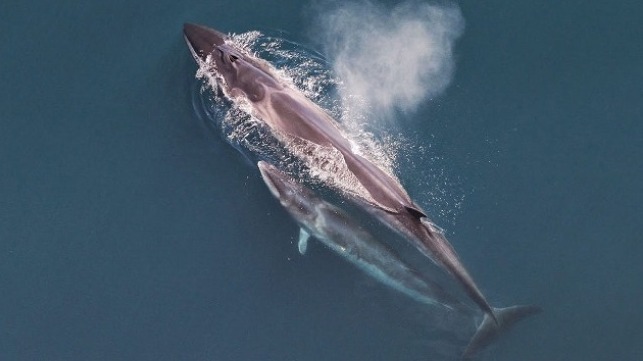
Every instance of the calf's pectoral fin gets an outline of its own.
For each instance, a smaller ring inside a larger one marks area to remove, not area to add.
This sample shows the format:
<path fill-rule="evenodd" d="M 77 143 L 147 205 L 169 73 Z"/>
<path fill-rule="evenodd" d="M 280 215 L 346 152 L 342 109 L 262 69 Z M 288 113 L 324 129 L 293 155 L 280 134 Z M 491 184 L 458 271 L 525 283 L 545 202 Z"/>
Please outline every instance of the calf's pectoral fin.
<path fill-rule="evenodd" d="M 308 243 L 308 239 L 310 238 L 310 234 L 305 230 L 302 228 L 300 228 L 298 247 L 299 252 L 301 255 L 305 255 L 307 249 Z"/>

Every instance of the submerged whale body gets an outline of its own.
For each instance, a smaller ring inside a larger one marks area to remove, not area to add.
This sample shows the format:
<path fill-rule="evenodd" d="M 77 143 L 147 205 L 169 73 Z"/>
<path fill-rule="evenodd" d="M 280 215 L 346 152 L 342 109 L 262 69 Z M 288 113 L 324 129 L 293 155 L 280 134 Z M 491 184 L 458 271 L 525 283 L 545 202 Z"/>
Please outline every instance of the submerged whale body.
<path fill-rule="evenodd" d="M 217 79 L 221 92 L 234 103 L 243 104 L 250 114 L 264 124 L 285 147 L 298 148 L 303 144 L 308 147 L 307 153 L 313 153 L 319 150 L 332 154 L 339 169 L 346 174 L 352 187 L 346 187 L 340 183 L 331 184 L 387 226 L 402 235 L 422 253 L 431 259 L 455 278 L 470 298 L 497 327 L 502 327 L 496 314 L 460 260 L 457 254 L 440 229 L 410 197 L 396 178 L 378 167 L 375 163 L 355 152 L 348 138 L 333 119 L 321 108 L 279 76 L 271 65 L 234 45 L 224 33 L 200 25 L 184 24 L 184 34 L 192 55 L 204 72 Z M 302 157 L 308 169 L 323 169 L 324 165 L 314 157 Z"/>
<path fill-rule="evenodd" d="M 432 306 L 443 306 L 450 312 L 456 312 L 468 317 L 476 317 L 471 309 L 444 290 L 437 282 L 417 271 L 407 264 L 391 249 L 376 239 L 345 212 L 339 208 L 322 199 L 314 192 L 287 175 L 271 164 L 261 160 L 257 165 L 265 183 L 273 195 L 301 227 L 298 247 L 301 254 L 306 252 L 308 240 L 314 238 L 379 282 L 421 303 Z M 494 309 L 497 324 L 486 313 L 462 355 L 466 359 L 473 357 L 481 350 L 488 346 L 500 335 L 522 319 L 540 312 L 540 308 L 533 306 L 514 306 Z"/>
<path fill-rule="evenodd" d="M 301 228 L 298 246 L 300 254 L 305 254 L 309 238 L 314 238 L 358 268 L 381 283 L 402 293 L 421 303 L 436 306 L 443 306 L 450 310 L 469 311 L 466 306 L 448 293 L 436 282 L 421 274 L 405 263 L 395 251 L 376 239 L 343 210 L 322 199 L 313 191 L 287 175 L 271 164 L 261 161 L 257 164 L 265 184 Z"/>

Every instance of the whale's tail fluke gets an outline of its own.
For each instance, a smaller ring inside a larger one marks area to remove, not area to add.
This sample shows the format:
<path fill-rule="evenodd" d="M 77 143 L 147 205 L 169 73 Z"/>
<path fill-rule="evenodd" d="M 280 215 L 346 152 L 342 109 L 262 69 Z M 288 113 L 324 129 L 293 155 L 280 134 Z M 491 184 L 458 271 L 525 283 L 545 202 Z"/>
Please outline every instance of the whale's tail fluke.
<path fill-rule="evenodd" d="M 506 331 L 519 321 L 532 315 L 542 312 L 541 307 L 530 305 L 525 305 L 521 306 L 514 306 L 503 308 L 494 308 L 493 311 L 496 321 L 487 314 L 485 314 L 483 319 L 474 335 L 465 350 L 462 356 L 464 360 L 470 359 L 480 351 L 494 341 L 498 336 Z"/>

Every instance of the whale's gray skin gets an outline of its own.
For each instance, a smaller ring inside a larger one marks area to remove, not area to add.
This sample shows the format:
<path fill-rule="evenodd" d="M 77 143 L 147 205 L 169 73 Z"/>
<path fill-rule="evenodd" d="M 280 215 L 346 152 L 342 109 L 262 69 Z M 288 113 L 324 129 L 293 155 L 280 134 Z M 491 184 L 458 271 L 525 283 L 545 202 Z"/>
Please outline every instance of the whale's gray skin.
<path fill-rule="evenodd" d="M 471 310 L 444 290 L 435 282 L 420 274 L 401 260 L 397 253 L 375 238 L 365 230 L 345 212 L 337 207 L 323 200 L 310 189 L 302 185 L 269 163 L 261 161 L 257 164 L 264 181 L 271 192 L 301 228 L 299 247 L 300 253 L 305 254 L 308 237 L 313 237 L 376 280 L 422 303 L 429 305 L 442 305 L 449 309 L 456 309 L 470 314 Z"/>
<path fill-rule="evenodd" d="M 257 165 L 265 183 L 273 195 L 301 227 L 299 243 L 300 253 L 305 253 L 308 238 L 313 237 L 376 280 L 424 304 L 431 305 L 441 305 L 466 317 L 476 318 L 474 311 L 441 288 L 438 284 L 407 265 L 395 252 L 372 236 L 344 211 L 320 198 L 315 192 L 299 183 L 269 163 L 260 160 Z M 462 355 L 463 359 L 469 359 L 477 355 L 479 351 L 491 344 L 496 338 L 522 319 L 542 311 L 535 306 L 514 306 L 505 308 L 494 308 L 494 314 L 497 318 L 497 324 L 486 313 Z"/>
<path fill-rule="evenodd" d="M 458 280 L 472 300 L 495 321 L 493 310 L 458 257 L 456 253 L 439 228 L 435 227 L 423 210 L 413 202 L 398 181 L 369 160 L 353 152 L 347 138 L 328 114 L 299 91 L 281 82 L 266 62 L 236 49 L 221 32 L 200 25 L 184 24 L 184 35 L 195 60 L 202 66 L 222 78 L 221 90 L 234 101 L 249 102 L 254 116 L 264 122 L 271 131 L 293 141 L 303 141 L 326 147 L 332 147 L 340 153 L 348 169 L 367 193 L 350 196 L 389 227 L 403 235 L 421 252 L 439 264 Z"/>

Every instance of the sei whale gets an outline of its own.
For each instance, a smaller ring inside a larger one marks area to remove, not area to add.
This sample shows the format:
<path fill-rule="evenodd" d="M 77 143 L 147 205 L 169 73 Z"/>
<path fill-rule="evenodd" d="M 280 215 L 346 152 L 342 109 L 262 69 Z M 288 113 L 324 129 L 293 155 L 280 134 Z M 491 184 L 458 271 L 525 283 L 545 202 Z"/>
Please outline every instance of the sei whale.
<path fill-rule="evenodd" d="M 235 46 L 225 34 L 207 27 L 188 23 L 184 25 L 184 34 L 190 51 L 202 70 L 217 78 L 222 93 L 233 102 L 247 105 L 251 114 L 258 119 L 278 138 L 284 143 L 302 143 L 311 144 L 333 150 L 362 192 L 346 192 L 350 198 L 393 230 L 401 234 L 421 252 L 442 267 L 458 281 L 468 295 L 489 318 L 497 322 L 495 313 L 439 227 L 435 226 L 424 211 L 412 200 L 396 178 L 384 171 L 373 162 L 353 151 L 349 139 L 327 113 L 298 90 L 282 79 L 270 64 Z M 305 164 L 310 168 L 319 164 Z"/>
<path fill-rule="evenodd" d="M 370 276 L 385 285 L 421 303 L 432 306 L 444 306 L 450 312 L 457 312 L 467 317 L 476 318 L 475 310 L 471 309 L 448 293 L 436 282 L 417 271 L 403 261 L 397 253 L 376 239 L 344 211 L 322 199 L 314 192 L 287 175 L 271 164 L 261 161 L 257 165 L 264 181 L 270 191 L 301 228 L 298 246 L 300 253 L 305 254 L 309 238 L 314 238 Z M 500 335 L 522 319 L 539 312 L 540 308 L 533 306 L 514 306 L 506 308 L 494 308 L 497 324 L 486 313 L 462 355 L 464 359 L 469 359 L 490 344 Z"/>
<path fill-rule="evenodd" d="M 306 253 L 308 239 L 313 237 L 373 278 L 421 303 L 434 306 L 441 305 L 450 310 L 461 310 L 466 306 L 450 295 L 435 282 L 422 275 L 400 259 L 396 252 L 383 243 L 375 239 L 344 211 L 322 199 L 311 190 L 291 178 L 271 164 L 260 160 L 258 167 L 264 181 L 273 195 L 301 227 L 298 247 L 301 254 Z"/>

